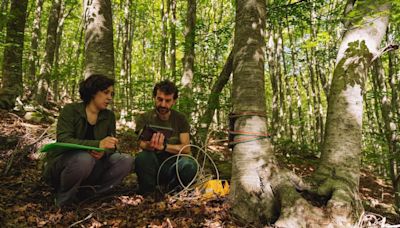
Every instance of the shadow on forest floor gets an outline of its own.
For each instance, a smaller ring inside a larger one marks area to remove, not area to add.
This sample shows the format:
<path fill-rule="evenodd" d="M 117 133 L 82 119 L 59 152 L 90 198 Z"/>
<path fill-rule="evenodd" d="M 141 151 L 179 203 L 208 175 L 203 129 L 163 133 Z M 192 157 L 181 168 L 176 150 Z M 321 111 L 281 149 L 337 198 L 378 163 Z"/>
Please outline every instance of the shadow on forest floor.
<path fill-rule="evenodd" d="M 43 132 L 51 134 L 49 124 L 37 124 L 31 123 L 14 114 L 0 110 L 0 226 L 11 227 L 25 227 L 72 226 L 99 227 L 103 226 L 112 227 L 241 227 L 230 216 L 228 212 L 228 206 L 226 198 L 201 199 L 197 193 L 184 197 L 166 197 L 157 201 L 151 198 L 145 198 L 135 194 L 136 184 L 135 175 L 131 174 L 110 196 L 101 198 L 94 202 L 88 202 L 77 207 L 60 210 L 54 206 L 51 188 L 41 181 L 41 166 L 39 156 L 35 151 L 43 144 L 51 139 L 44 137 Z M 400 219 L 393 211 L 391 206 L 393 202 L 393 191 L 390 185 L 382 179 L 375 176 L 366 170 L 362 171 L 360 191 L 366 210 L 385 216 L 393 223 L 399 223 Z M 301 176 L 305 176 L 311 173 L 315 168 L 315 161 L 302 158 L 288 160 L 287 167 Z M 122 136 L 121 151 L 132 151 L 133 145 L 129 141 L 129 137 Z M 218 145 L 213 148 L 219 148 L 224 156 L 229 156 L 226 148 Z M 6 169 L 9 174 L 3 175 Z"/>

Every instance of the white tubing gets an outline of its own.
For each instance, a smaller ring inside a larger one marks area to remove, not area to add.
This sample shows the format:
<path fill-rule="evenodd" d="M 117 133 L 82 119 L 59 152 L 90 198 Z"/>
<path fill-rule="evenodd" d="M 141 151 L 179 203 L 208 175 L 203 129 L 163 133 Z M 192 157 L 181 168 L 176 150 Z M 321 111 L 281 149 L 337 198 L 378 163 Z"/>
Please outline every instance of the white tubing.
<path fill-rule="evenodd" d="M 203 149 L 196 145 L 189 144 L 184 146 L 183 146 L 178 153 L 178 154 L 172 156 L 163 161 L 160 166 L 157 173 L 157 186 L 159 186 L 159 179 L 160 171 L 163 166 L 169 160 L 176 157 L 176 172 L 179 183 L 183 188 L 182 190 L 177 193 L 172 197 L 174 197 L 185 191 L 186 191 L 190 190 L 190 186 L 196 181 L 197 177 L 201 176 L 203 176 L 198 173 L 203 174 L 204 166 L 206 161 L 206 157 L 212 164 L 214 168 L 216 175 L 217 180 L 219 180 L 219 172 L 217 167 L 215 163 L 205 149 Z M 190 182 L 185 186 L 181 180 L 178 168 L 179 168 L 177 164 L 181 156 L 186 157 L 188 157 L 192 159 L 196 162 L 197 167 L 196 174 Z M 182 154 L 182 151 L 188 147 L 192 147 L 196 148 L 204 154 L 204 157 L 201 168 L 199 163 L 196 158 L 190 155 L 186 154 Z M 201 184 L 206 182 L 210 178 L 204 178 L 197 180 L 197 181 L 201 183 Z M 168 194 L 172 192 L 168 192 L 167 194 Z"/>

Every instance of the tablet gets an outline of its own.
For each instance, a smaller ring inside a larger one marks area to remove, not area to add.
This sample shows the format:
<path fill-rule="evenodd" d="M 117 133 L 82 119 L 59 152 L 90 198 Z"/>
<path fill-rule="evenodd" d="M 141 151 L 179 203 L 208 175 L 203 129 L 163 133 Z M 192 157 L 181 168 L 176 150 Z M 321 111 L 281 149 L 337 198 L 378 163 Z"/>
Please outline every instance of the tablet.
<path fill-rule="evenodd" d="M 156 125 L 147 124 L 142 130 L 139 135 L 139 140 L 146 141 L 150 141 L 153 135 L 153 134 L 158 132 L 163 134 L 165 137 L 165 139 L 167 139 L 172 136 L 173 132 L 173 129 L 169 127 L 160 126 Z"/>

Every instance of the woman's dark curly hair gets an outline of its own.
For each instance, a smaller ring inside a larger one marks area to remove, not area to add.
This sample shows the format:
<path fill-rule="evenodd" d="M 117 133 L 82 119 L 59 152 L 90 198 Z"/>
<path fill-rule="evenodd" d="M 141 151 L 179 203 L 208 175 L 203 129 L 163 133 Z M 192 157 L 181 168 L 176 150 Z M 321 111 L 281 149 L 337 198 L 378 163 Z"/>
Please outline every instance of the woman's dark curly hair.
<path fill-rule="evenodd" d="M 168 80 L 164 80 L 156 84 L 153 89 L 153 97 L 155 97 L 157 93 L 158 89 L 159 90 L 164 93 L 168 95 L 174 94 L 173 98 L 175 101 L 178 97 L 178 93 L 179 93 L 177 86 L 172 82 Z"/>
<path fill-rule="evenodd" d="M 114 85 L 115 81 L 103 75 L 99 74 L 93 74 L 79 84 L 79 91 L 80 97 L 85 104 L 88 104 L 97 92 L 106 90 L 109 87 Z"/>

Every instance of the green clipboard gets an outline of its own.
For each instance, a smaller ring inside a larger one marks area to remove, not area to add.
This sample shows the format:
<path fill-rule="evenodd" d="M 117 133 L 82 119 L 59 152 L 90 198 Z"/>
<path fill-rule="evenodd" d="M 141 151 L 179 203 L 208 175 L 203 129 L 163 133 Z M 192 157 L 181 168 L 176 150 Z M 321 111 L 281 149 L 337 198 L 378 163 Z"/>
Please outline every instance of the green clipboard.
<path fill-rule="evenodd" d="M 47 152 L 52 149 L 72 149 L 85 150 L 104 151 L 106 150 L 102 148 L 88 146 L 76 144 L 68 143 L 63 143 L 55 142 L 57 143 L 52 143 L 44 145 L 40 150 L 40 152 Z"/>

